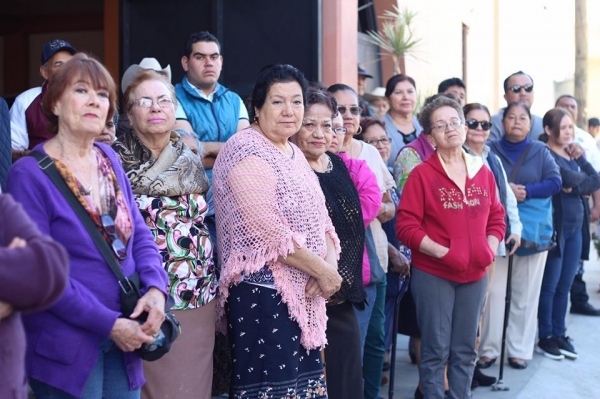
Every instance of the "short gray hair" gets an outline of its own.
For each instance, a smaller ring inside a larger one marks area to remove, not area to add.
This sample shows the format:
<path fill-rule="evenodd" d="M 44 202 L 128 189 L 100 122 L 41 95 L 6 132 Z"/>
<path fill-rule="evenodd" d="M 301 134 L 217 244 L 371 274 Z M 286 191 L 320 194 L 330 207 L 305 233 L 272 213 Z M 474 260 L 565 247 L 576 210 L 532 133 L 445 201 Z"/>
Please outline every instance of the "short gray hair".
<path fill-rule="evenodd" d="M 202 159 L 203 157 L 203 148 L 201 143 L 196 133 L 195 132 L 191 132 L 186 129 L 181 128 L 177 128 L 173 130 L 181 136 L 179 137 L 190 137 L 196 140 L 196 142 L 198 150 L 198 154 Z"/>
<path fill-rule="evenodd" d="M 464 124 L 465 118 L 462 108 L 458 102 L 448 97 L 440 95 L 432 101 L 424 106 L 420 113 L 419 117 L 419 121 L 422 127 L 424 132 L 428 135 L 432 133 L 433 128 L 433 124 L 431 118 L 434 112 L 440 108 L 444 107 L 448 107 L 452 108 L 456 110 L 460 119 Z"/>

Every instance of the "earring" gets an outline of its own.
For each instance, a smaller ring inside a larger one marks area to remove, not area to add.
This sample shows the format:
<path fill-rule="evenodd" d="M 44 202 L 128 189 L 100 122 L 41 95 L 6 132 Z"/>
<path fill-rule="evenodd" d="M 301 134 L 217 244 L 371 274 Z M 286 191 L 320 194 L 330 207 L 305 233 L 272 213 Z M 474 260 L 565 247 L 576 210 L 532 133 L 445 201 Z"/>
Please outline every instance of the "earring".
<path fill-rule="evenodd" d="M 353 135 L 355 136 L 360 135 L 362 131 L 362 126 L 359 125 L 358 131 Z"/>
<path fill-rule="evenodd" d="M 259 119 L 257 115 L 254 115 L 253 119 L 253 123 L 257 123 L 258 124 Z"/>

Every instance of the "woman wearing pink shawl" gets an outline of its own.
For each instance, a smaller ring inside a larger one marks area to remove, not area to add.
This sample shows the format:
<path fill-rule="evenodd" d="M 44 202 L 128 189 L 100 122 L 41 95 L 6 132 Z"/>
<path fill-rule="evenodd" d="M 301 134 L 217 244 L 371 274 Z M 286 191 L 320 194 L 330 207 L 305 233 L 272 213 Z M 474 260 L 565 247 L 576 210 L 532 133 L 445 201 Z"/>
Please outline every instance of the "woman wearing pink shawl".
<path fill-rule="evenodd" d="M 266 66 L 259 74 L 252 95 L 254 122 L 250 127 L 239 132 L 226 142 L 219 154 L 213 170 L 214 199 L 221 269 L 218 317 L 227 316 L 227 326 L 233 357 L 233 395 L 237 398 L 287 398 L 327 398 L 327 393 L 319 349 L 327 343 L 325 336 L 326 320 L 325 301 L 339 289 L 342 280 L 337 271 L 339 243 L 325 205 L 325 200 L 317 179 L 301 151 L 287 140 L 300 129 L 303 120 L 307 83 L 301 71 L 289 65 Z"/>

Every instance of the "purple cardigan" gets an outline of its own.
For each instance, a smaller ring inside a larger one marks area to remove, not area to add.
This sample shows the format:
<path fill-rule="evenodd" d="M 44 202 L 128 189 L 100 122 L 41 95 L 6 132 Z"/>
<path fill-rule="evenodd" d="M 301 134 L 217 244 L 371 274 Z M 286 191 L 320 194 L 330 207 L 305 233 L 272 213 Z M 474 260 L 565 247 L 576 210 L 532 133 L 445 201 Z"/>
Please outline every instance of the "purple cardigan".
<path fill-rule="evenodd" d="M 28 312 L 39 311 L 51 305 L 60 297 L 68 280 L 69 257 L 63 247 L 47 236 L 42 235 L 18 203 L 8 194 L 0 194 L 0 277 L 0 301 L 10 304 L 15 309 L 11 315 L 0 321 L 0 398 L 27 398 L 27 387 L 25 383 L 25 335 L 22 324 L 20 312 Z M 27 241 L 27 247 L 10 249 L 6 248 L 16 236 Z"/>
<path fill-rule="evenodd" d="M 85 384 L 97 360 L 101 341 L 108 338 L 116 320 L 120 315 L 120 300 L 117 280 L 85 228 L 56 187 L 40 168 L 33 157 L 23 157 L 14 164 L 8 175 L 8 190 L 19 201 L 41 232 L 51 236 L 66 248 L 71 259 L 69 285 L 59 300 L 45 312 L 23 317 L 27 338 L 26 370 L 28 376 L 77 396 L 82 394 Z M 151 234 L 136 206 L 129 182 L 118 158 L 110 147 L 95 143 L 110 159 L 130 212 L 133 227 L 127 250 L 127 258 L 120 263 L 126 277 L 138 270 L 144 292 L 150 287 L 155 287 L 166 293 L 167 279 L 158 250 Z M 131 390 L 139 388 L 146 382 L 143 376 L 141 359 L 133 353 L 125 353 L 124 360 Z M 43 143 L 34 148 L 44 153 Z"/>

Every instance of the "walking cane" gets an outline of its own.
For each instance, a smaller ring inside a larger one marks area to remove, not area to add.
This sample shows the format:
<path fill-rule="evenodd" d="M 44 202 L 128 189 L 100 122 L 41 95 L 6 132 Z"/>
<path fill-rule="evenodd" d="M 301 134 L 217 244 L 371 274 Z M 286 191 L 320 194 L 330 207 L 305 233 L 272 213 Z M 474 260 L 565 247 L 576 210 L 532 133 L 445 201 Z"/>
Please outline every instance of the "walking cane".
<path fill-rule="evenodd" d="M 388 395 L 388 399 L 393 399 L 394 393 L 395 365 L 396 356 L 397 332 L 398 328 L 399 312 L 400 302 L 404 294 L 408 288 L 409 275 L 403 277 L 403 282 L 399 290 L 394 306 L 394 311 L 392 329 L 392 341 L 390 361 L 390 377 Z"/>
<path fill-rule="evenodd" d="M 505 305 L 503 329 L 501 349 L 499 375 L 498 380 L 492 387 L 492 391 L 508 391 L 509 387 L 503 382 L 503 374 L 506 339 L 506 332 L 508 324 L 508 320 L 510 311 L 511 291 L 511 285 L 513 261 L 514 255 L 510 255 L 508 260 L 507 281 L 505 301 Z M 515 243 L 513 239 L 507 244 L 506 251 L 510 253 Z"/>

